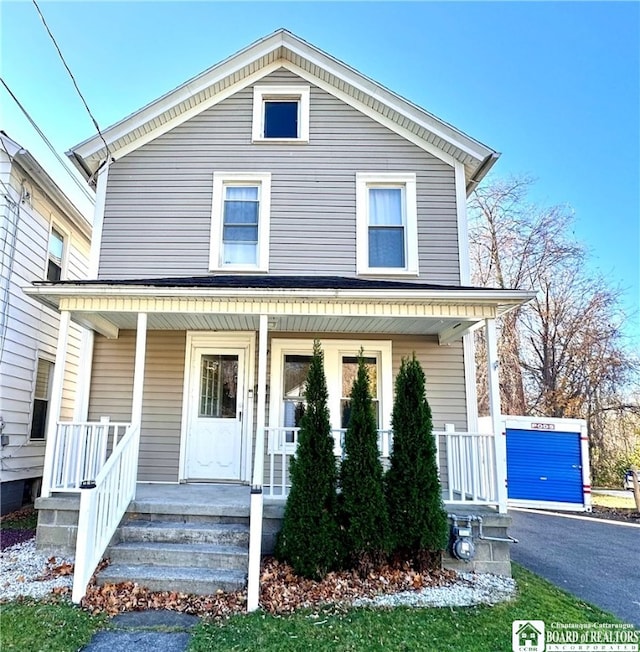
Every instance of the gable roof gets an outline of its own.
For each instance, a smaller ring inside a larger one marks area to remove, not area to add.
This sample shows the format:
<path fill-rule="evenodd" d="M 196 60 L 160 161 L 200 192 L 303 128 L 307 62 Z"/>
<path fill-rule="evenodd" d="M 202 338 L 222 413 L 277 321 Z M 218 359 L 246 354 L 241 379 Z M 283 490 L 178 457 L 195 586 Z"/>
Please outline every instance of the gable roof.
<path fill-rule="evenodd" d="M 103 131 L 111 158 L 118 159 L 279 68 L 284 67 L 356 108 L 451 165 L 457 162 L 463 164 L 468 193 L 474 188 L 500 155 L 490 148 L 286 30 L 280 29 L 212 67 Z M 108 153 L 101 136 L 97 134 L 73 147 L 67 154 L 87 179 L 103 165 Z"/>
<path fill-rule="evenodd" d="M 92 224 L 88 217 L 78 208 L 40 164 L 31 153 L 10 137 L 4 130 L 0 130 L 0 144 L 12 162 L 19 165 L 24 172 L 29 175 L 61 213 L 81 232 L 89 239 L 91 238 Z"/>

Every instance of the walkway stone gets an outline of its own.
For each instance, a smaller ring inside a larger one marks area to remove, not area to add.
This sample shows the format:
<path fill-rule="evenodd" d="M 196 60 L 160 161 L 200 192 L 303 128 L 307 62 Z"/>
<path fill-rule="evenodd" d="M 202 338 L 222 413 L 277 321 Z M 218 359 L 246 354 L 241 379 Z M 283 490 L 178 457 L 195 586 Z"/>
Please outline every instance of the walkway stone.
<path fill-rule="evenodd" d="M 111 621 L 114 629 L 106 630 L 97 633 L 82 651 L 86 652 L 183 652 L 187 649 L 191 637 L 190 630 L 199 623 L 199 617 L 165 610 L 150 611 L 130 612 L 117 615 Z"/>

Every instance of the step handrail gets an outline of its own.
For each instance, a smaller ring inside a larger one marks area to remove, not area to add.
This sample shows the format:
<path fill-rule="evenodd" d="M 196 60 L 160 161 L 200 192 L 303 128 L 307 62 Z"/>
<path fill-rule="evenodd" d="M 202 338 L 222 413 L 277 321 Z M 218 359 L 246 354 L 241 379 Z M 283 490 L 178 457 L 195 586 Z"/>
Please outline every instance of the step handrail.
<path fill-rule="evenodd" d="M 136 489 L 140 425 L 131 425 L 97 476 L 95 482 L 81 490 L 77 535 L 72 601 L 78 604 L 86 593 L 87 586 L 129 505 L 134 498 Z"/>

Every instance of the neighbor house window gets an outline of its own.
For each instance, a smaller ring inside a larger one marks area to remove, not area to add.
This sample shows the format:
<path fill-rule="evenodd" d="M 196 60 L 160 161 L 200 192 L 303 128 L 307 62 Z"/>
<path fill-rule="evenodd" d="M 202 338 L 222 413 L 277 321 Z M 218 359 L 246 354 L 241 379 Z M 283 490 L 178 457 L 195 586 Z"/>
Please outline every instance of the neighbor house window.
<path fill-rule="evenodd" d="M 414 173 L 358 173 L 356 177 L 357 220 L 358 228 L 357 257 L 359 273 L 418 274 L 416 178 Z"/>
<path fill-rule="evenodd" d="M 309 138 L 309 106 L 310 90 L 308 86 L 292 86 L 282 85 L 266 86 L 256 85 L 254 89 L 252 136 L 253 141 L 294 141 L 307 142 Z"/>
<path fill-rule="evenodd" d="M 46 277 L 48 281 L 57 281 L 61 280 L 64 254 L 65 240 L 64 235 L 54 227 L 52 227 L 49 235 L 48 252 L 47 272 Z"/>
<path fill-rule="evenodd" d="M 214 177 L 211 240 L 210 269 L 215 270 L 224 268 L 243 271 L 267 271 L 270 209 L 270 174 L 266 173 L 255 174 L 221 173 L 215 172 Z"/>
<path fill-rule="evenodd" d="M 45 440 L 47 421 L 54 364 L 50 361 L 45 359 L 39 358 L 37 362 L 36 377 L 31 425 L 30 438 L 34 440 Z"/>

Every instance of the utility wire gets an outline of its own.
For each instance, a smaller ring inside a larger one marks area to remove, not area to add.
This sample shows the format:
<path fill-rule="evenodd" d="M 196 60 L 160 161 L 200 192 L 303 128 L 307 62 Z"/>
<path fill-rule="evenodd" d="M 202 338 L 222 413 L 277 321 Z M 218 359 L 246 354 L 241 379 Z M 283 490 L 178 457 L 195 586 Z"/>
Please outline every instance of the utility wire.
<path fill-rule="evenodd" d="M 84 105 L 106 149 L 107 157 L 110 158 L 111 154 L 105 139 L 96 120 L 79 88 L 75 78 L 65 60 L 59 46 L 50 29 L 36 1 L 37 0 L 32 0 L 45 28 L 49 35 L 57 51 L 59 56 L 69 75 L 74 85 L 76 90 Z"/>
<path fill-rule="evenodd" d="M 76 184 L 89 200 L 94 203 L 95 199 L 83 184 L 67 166 L 67 162 L 63 159 L 49 140 L 25 108 L 20 102 L 2 77 L 0 77 L 0 81 L 27 119 L 49 148 L 59 162 L 60 162 Z"/>

